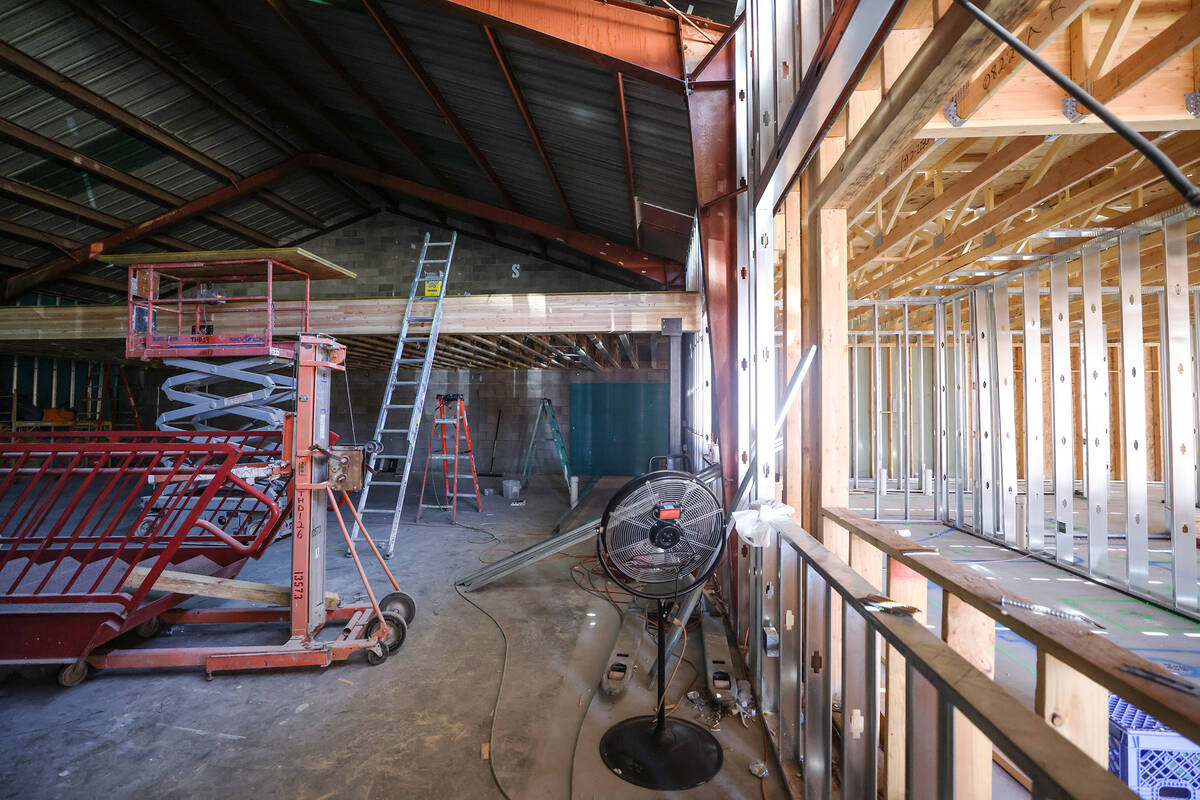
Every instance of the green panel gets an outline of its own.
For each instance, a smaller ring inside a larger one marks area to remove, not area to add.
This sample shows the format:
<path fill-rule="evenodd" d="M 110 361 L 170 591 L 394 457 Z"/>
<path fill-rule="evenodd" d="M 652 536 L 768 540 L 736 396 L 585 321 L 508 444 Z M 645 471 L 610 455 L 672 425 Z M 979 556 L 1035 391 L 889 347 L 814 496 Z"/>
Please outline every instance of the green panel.
<path fill-rule="evenodd" d="M 668 383 L 574 383 L 570 392 L 570 442 L 571 474 L 576 475 L 638 475 L 645 472 L 649 458 L 668 453 Z"/>

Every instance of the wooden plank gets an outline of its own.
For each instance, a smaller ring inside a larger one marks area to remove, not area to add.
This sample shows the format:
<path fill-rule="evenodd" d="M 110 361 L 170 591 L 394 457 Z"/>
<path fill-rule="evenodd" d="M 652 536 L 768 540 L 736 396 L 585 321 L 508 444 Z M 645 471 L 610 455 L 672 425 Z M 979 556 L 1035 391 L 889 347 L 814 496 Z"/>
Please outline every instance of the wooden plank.
<path fill-rule="evenodd" d="M 1035 701 L 1036 710 L 1055 729 L 1098 763 L 1108 767 L 1108 689 L 1091 680 L 1039 647 L 1037 663 L 1037 683 Z"/>
<path fill-rule="evenodd" d="M 803 332 L 804 316 L 802 307 L 804 294 L 802 267 L 804 242 L 802 236 L 803 212 L 801 206 L 801 191 L 798 185 L 787 193 L 784 204 L 785 243 L 784 266 L 784 349 L 786 375 L 791 375 L 799 364 L 804 350 Z M 784 481 L 784 501 L 803 514 L 803 416 L 798 407 L 787 418 L 784 431 L 786 443 Z"/>
<path fill-rule="evenodd" d="M 168 570 L 163 570 L 151 588 L 156 591 L 244 601 L 287 607 L 291 602 L 291 587 Z M 144 582 L 150 571 L 147 567 L 134 567 L 121 588 L 125 591 L 133 591 Z M 339 607 L 340 599 L 335 592 L 325 592 L 325 603 L 327 610 Z"/>
<path fill-rule="evenodd" d="M 1163 30 L 1108 72 L 1096 79 L 1094 89 L 1096 99 L 1106 104 L 1131 89 L 1168 61 L 1192 47 L 1200 43 L 1200 6 L 1196 6 Z"/>
<path fill-rule="evenodd" d="M 956 114 L 963 119 L 967 119 L 1001 89 L 1016 72 L 1025 64 L 1025 60 L 1011 47 L 1004 47 L 979 75 L 959 93 L 962 97 L 957 102 Z M 1023 42 L 1036 52 L 1065 28 L 1088 6 L 1091 0 L 1067 0 L 1063 2 L 1052 2 L 1046 6 L 1027 23 L 1018 35 Z"/>
<path fill-rule="evenodd" d="M 886 233 L 879 247 L 869 248 L 854 258 L 849 265 L 851 273 L 859 271 L 876 257 L 887 252 L 957 203 L 969 199 L 976 190 L 1042 146 L 1044 139 L 1037 137 L 1020 137 L 950 185 L 949 189 L 932 198 L 919 209 L 902 220 L 890 232 Z"/>
<path fill-rule="evenodd" d="M 990 617 L 974 608 L 953 594 L 944 594 L 942 608 L 942 639 L 968 661 L 992 680 L 995 676 L 995 623 Z M 953 748 L 955 765 L 954 777 L 956 797 L 979 798 L 992 797 L 992 742 L 960 712 L 955 711 Z"/>
<path fill-rule="evenodd" d="M 906 716 L 906 668 L 904 658 L 896 648 L 889 645 L 887 649 L 885 671 L 886 678 L 884 710 L 885 715 L 884 742 L 885 755 L 884 786 L 884 800 L 906 800 L 905 724 Z M 890 600 L 919 609 L 914 619 L 924 625 L 928 600 L 928 580 L 895 558 L 888 558 L 886 595 Z"/>
<path fill-rule="evenodd" d="M 995 47 L 994 35 L 960 8 L 952 6 L 935 24 L 931 33 L 864 126 L 814 194 L 813 208 L 844 207 L 853 196 L 896 159 L 951 93 L 970 78 L 985 62 Z M 1012 29 L 1038 5 L 1037 0 L 992 0 L 987 6 L 987 13 L 1001 25 Z"/>
<path fill-rule="evenodd" d="M 606 333 L 635 333 L 660 332 L 663 317 L 681 317 L 685 333 L 700 330 L 700 294 L 683 292 L 526 294 L 447 296 L 444 300 L 441 333 L 452 334 Z M 128 312 L 125 305 L 85 305 L 77 306 L 0 306 L 0 341 L 125 339 Z M 311 328 L 335 335 L 395 335 L 399 330 L 408 298 L 318 299 L 311 303 Z M 276 336 L 296 334 L 296 314 L 277 314 Z M 249 330 L 266 323 L 258 313 L 220 315 L 237 318 L 239 328 Z M 421 300 L 416 306 L 416 315 L 430 315 L 434 302 Z M 413 323 L 412 332 L 427 330 L 427 323 Z M 288 307 L 281 300 L 276 307 Z"/>
<path fill-rule="evenodd" d="M 891 557 L 940 586 L 945 594 L 955 596 L 997 621 L 1007 626 L 1017 635 L 1066 664 L 1083 676 L 1097 682 L 1189 738 L 1200 742 L 1200 697 L 1182 694 L 1157 681 L 1138 677 L 1122 670 L 1127 666 L 1152 672 L 1167 679 L 1174 678 L 1165 668 L 1092 633 L 1080 623 L 1041 615 L 1011 606 L 1001 606 L 1001 596 L 1023 602 L 1025 598 L 998 586 L 967 567 L 944 558 L 929 548 L 916 544 L 880 523 L 868 519 L 846 508 L 824 507 L 823 515 L 857 536 L 864 536 Z"/>
<path fill-rule="evenodd" d="M 169 264 L 258 260 L 270 259 L 301 271 L 314 280 L 355 278 L 356 274 L 325 259 L 298 247 L 205 251 L 114 254 L 97 256 L 98 261 L 116 266 L 151 264 Z M 274 280 L 297 280 L 302 277 L 283 270 L 274 272 Z M 240 265 L 227 270 L 235 274 L 248 269 L 249 265 Z M 198 274 L 189 270 L 189 275 Z"/>

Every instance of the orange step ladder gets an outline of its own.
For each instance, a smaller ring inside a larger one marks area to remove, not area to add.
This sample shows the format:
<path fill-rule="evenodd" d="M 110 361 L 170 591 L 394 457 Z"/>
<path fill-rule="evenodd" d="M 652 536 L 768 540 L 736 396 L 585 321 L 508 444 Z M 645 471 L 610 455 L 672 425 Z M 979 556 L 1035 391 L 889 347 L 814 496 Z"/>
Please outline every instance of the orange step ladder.
<path fill-rule="evenodd" d="M 422 480 L 421 494 L 416 519 L 420 521 L 422 510 L 426 508 L 450 510 L 452 521 L 456 521 L 458 497 L 475 497 L 478 511 L 482 511 L 482 502 L 473 455 L 464 399 L 461 394 L 437 395 L 437 408 L 432 423 L 428 453 Z M 442 465 L 443 495 L 442 502 L 426 504 L 425 499 L 430 461 L 440 461 Z M 460 470 L 459 465 L 462 459 L 467 459 L 474 492 L 458 492 Z M 436 438 L 440 438 L 441 452 L 435 453 L 433 447 Z M 460 443 L 465 443 L 465 453 L 461 450 Z"/>

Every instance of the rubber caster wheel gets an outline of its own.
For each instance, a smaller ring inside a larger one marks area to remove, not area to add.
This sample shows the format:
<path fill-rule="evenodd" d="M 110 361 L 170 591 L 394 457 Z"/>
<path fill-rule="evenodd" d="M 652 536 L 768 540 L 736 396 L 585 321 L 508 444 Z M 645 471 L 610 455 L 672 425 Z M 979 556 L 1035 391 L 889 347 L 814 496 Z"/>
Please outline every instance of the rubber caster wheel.
<path fill-rule="evenodd" d="M 387 633 L 384 640 L 388 654 L 392 654 L 399 650 L 405 640 L 407 632 L 407 625 L 401 615 L 394 611 L 383 611 L 383 619 L 387 625 Z M 373 617 L 366 627 L 365 636 L 370 639 L 378 632 L 380 623 L 378 617 Z"/>
<path fill-rule="evenodd" d="M 381 648 L 378 652 L 375 648 L 366 649 L 366 657 L 367 663 L 371 666 L 376 666 L 386 661 L 388 657 L 388 652 L 386 648 Z"/>
<path fill-rule="evenodd" d="M 137 636 L 143 639 L 151 639 L 158 635 L 163 629 L 163 623 L 160 617 L 152 617 L 143 622 L 134 629 Z"/>
<path fill-rule="evenodd" d="M 379 602 L 381 610 L 400 613 L 406 624 L 410 625 L 415 617 L 416 607 L 414 598 L 405 592 L 397 591 L 384 596 Z"/>
<path fill-rule="evenodd" d="M 57 675 L 57 681 L 62 687 L 69 688 L 76 686 L 83 682 L 89 674 L 89 667 L 87 662 L 82 659 L 71 664 L 66 665 L 61 668 Z"/>

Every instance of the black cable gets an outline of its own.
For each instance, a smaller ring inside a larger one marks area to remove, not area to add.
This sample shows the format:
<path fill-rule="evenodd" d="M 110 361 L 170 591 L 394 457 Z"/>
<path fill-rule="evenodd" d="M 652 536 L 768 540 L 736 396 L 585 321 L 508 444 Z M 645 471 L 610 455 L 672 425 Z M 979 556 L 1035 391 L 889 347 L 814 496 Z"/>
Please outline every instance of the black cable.
<path fill-rule="evenodd" d="M 964 9 L 1070 95 L 1082 106 L 1093 113 L 1115 132 L 1127 141 L 1149 161 L 1157 167 L 1171 186 L 1181 194 L 1189 205 L 1200 209 L 1200 187 L 1192 183 L 1178 166 L 1144 136 L 1130 127 L 1082 88 L 1043 59 L 1017 37 L 989 16 L 969 0 L 956 0 Z"/>

